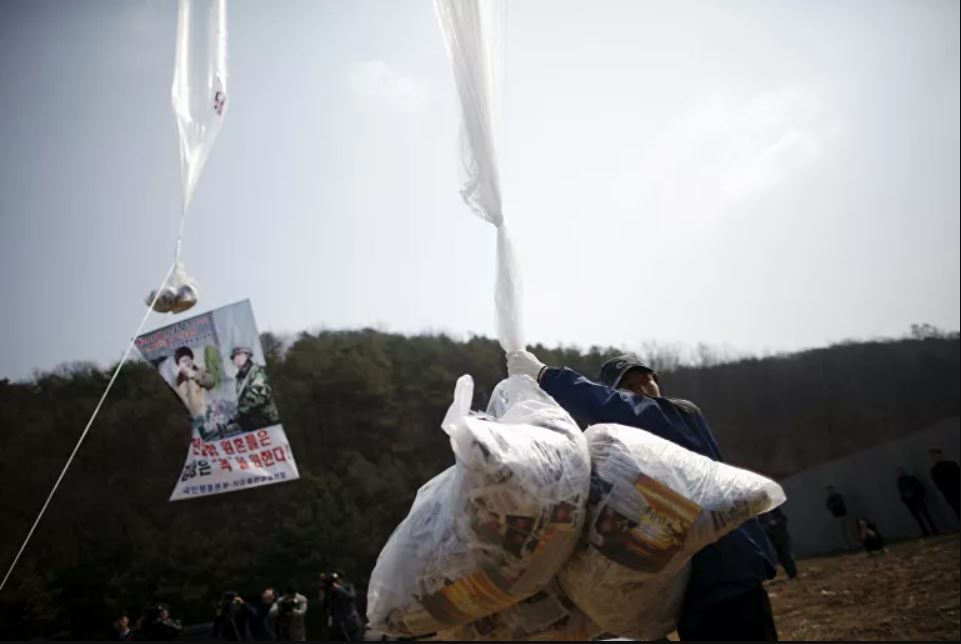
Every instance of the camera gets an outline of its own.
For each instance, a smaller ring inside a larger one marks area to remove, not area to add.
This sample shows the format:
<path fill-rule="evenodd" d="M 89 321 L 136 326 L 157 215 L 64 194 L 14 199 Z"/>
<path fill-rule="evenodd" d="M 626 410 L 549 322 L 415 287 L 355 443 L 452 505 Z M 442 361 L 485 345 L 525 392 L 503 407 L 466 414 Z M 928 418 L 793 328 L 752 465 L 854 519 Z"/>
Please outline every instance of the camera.
<path fill-rule="evenodd" d="M 321 580 L 325 589 L 329 589 L 333 587 L 338 583 L 343 581 L 341 575 L 337 572 L 333 572 L 331 573 L 326 573 L 321 575 Z"/>
<path fill-rule="evenodd" d="M 279 602 L 279 608 L 281 612 L 285 613 L 289 613 L 297 609 L 299 605 L 299 601 L 295 598 L 290 597 L 284 599 Z"/>
<path fill-rule="evenodd" d="M 240 609 L 239 604 L 241 604 L 243 600 L 238 593 L 231 591 L 227 591 L 223 595 L 219 608 L 220 614 L 237 613 Z"/>

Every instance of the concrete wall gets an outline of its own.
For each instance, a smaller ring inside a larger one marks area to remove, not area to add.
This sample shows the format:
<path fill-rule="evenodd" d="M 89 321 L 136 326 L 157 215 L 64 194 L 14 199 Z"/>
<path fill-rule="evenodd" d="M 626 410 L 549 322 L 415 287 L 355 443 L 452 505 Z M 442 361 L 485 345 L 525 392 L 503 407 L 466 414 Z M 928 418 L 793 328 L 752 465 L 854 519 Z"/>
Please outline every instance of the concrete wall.
<path fill-rule="evenodd" d="M 927 451 L 934 446 L 940 448 L 947 459 L 961 462 L 961 417 L 956 417 L 892 441 L 865 449 L 795 474 L 781 481 L 788 499 L 783 509 L 788 518 L 788 526 L 796 557 L 834 552 L 844 547 L 839 521 L 826 510 L 827 485 L 834 485 L 845 498 L 849 517 L 864 516 L 876 524 L 884 537 L 889 540 L 921 536 L 920 528 L 899 497 L 896 485 L 899 466 L 925 483 L 927 507 L 938 529 L 943 532 L 958 530 L 958 520 L 930 479 L 929 471 L 932 463 Z"/>

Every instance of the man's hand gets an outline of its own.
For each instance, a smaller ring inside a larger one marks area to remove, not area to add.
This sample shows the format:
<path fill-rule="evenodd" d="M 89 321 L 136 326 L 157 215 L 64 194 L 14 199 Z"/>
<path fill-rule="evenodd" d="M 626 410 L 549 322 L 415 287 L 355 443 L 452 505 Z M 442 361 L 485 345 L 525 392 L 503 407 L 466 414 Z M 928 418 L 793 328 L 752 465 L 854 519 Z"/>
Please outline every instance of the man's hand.
<path fill-rule="evenodd" d="M 512 352 L 507 356 L 507 370 L 509 376 L 520 375 L 526 375 L 537 381 L 541 372 L 546 366 L 537 359 L 535 355 L 530 352 L 524 350 Z"/>

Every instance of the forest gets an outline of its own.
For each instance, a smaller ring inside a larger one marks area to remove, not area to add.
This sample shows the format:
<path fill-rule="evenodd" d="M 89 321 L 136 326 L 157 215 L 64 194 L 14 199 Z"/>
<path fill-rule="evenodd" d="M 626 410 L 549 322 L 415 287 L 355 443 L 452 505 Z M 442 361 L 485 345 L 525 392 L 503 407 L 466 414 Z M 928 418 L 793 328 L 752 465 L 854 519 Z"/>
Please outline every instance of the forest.
<path fill-rule="evenodd" d="M 419 486 L 454 462 L 447 438 L 440 428 L 457 377 L 468 373 L 475 379 L 475 408 L 483 409 L 495 384 L 505 376 L 504 355 L 496 341 L 479 336 L 460 341 L 443 335 L 408 336 L 367 330 L 307 332 L 286 339 L 266 332 L 261 338 L 276 401 L 301 474 L 297 481 L 172 503 L 167 500 L 183 464 L 188 440 L 188 420 L 179 400 L 147 362 L 127 364 L 0 599 L 2 637 L 106 638 L 113 612 L 123 608 L 135 615 L 147 601 L 165 601 L 185 624 L 209 622 L 223 590 L 230 588 L 255 597 L 264 586 L 293 584 L 309 598 L 315 597 L 320 572 L 341 569 L 362 594 L 380 549 L 409 508 Z M 859 448 L 889 440 L 960 414 L 961 376 L 958 334 L 916 324 L 904 338 L 856 341 L 789 354 L 749 357 L 701 347 L 692 353 L 648 343 L 640 353 L 659 371 L 664 394 L 692 400 L 703 410 L 728 462 L 778 478 Z M 0 563 L 6 571 L 112 373 L 91 363 L 72 363 L 18 382 L 0 379 L 0 518 Z M 611 347 L 572 348 L 530 347 L 548 365 L 567 366 L 593 378 L 603 360 L 624 351 Z"/>

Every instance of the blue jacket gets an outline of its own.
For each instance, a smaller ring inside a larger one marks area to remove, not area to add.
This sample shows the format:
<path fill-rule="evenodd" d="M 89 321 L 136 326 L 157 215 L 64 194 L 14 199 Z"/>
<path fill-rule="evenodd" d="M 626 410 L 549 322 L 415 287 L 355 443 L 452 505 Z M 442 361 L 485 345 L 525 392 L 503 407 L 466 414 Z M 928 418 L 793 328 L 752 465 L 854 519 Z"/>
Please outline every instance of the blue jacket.
<path fill-rule="evenodd" d="M 618 390 L 598 384 L 567 368 L 547 368 L 540 378 L 540 386 L 584 426 L 599 423 L 613 423 L 641 428 L 690 450 L 723 462 L 717 443 L 699 409 L 689 402 L 678 399 L 654 398 Z M 684 604 L 684 611 L 696 611 L 755 588 L 776 574 L 775 557 L 772 546 L 757 520 L 752 519 L 718 541 L 700 550 L 692 559 L 692 569 Z"/>

